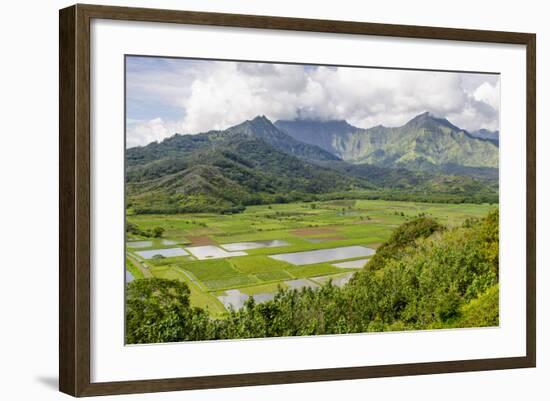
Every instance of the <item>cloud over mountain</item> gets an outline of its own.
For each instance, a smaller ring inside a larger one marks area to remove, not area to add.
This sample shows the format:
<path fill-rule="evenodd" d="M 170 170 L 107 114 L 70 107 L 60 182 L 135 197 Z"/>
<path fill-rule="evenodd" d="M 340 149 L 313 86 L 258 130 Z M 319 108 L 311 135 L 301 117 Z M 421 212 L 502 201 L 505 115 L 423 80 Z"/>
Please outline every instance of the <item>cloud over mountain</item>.
<path fill-rule="evenodd" d="M 272 120 L 313 119 L 325 120 L 332 119 L 345 120 L 356 126 L 366 128 L 378 125 L 399 126 L 426 109 L 470 131 L 485 128 L 496 131 L 499 127 L 499 112 L 500 90 L 499 79 L 497 75 L 439 72 L 279 64 L 132 57 L 127 60 L 128 118 L 133 120 L 128 125 L 127 146 L 141 145 L 175 133 L 192 134 L 213 129 L 223 129 L 258 115 L 265 115 Z"/>

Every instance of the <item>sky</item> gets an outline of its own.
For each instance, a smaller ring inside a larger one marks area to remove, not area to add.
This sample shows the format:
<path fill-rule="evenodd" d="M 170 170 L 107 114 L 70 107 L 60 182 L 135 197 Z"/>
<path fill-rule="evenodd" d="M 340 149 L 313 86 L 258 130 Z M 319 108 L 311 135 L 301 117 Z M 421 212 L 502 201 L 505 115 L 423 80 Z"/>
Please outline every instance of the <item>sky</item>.
<path fill-rule="evenodd" d="M 357 127 L 367 128 L 381 124 L 388 127 L 401 126 L 417 115 L 427 111 L 438 117 L 446 118 L 458 127 L 471 131 L 482 129 L 499 130 L 500 88 L 500 75 L 490 74 L 423 71 L 355 67 L 340 67 L 267 63 L 128 56 L 126 60 L 126 147 L 142 146 L 154 141 L 159 141 L 176 133 L 189 134 L 224 129 L 263 114 L 272 121 L 297 119 L 344 120 Z"/>

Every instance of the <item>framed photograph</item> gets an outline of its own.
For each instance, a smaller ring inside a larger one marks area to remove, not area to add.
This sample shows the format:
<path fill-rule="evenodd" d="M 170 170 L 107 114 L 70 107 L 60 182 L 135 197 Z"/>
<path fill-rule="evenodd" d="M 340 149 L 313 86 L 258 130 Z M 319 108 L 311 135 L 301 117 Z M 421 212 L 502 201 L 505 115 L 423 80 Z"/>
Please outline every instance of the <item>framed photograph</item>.
<path fill-rule="evenodd" d="M 536 362 L 535 271 L 535 34 L 86 5 L 77 5 L 60 10 L 60 391 L 76 396 L 134 393 L 534 367 Z"/>

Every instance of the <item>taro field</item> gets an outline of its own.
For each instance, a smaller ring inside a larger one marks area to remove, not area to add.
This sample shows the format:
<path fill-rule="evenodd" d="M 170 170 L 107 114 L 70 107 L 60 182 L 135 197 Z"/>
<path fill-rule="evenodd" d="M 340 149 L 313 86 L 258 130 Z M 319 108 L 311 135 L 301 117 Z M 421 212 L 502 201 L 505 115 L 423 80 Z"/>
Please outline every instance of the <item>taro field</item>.
<path fill-rule="evenodd" d="M 379 245 L 387 239 L 395 227 L 420 215 L 430 216 L 447 225 L 456 225 L 470 217 L 481 217 L 495 207 L 488 204 L 445 204 L 368 200 L 339 200 L 335 201 L 250 206 L 242 213 L 230 215 L 208 214 L 148 215 L 128 215 L 126 219 L 144 232 L 160 227 L 164 230 L 159 238 L 128 234 L 126 246 L 126 280 L 155 277 L 185 281 L 190 288 L 192 305 L 206 309 L 213 317 L 223 317 L 229 308 L 240 309 L 249 296 L 260 302 L 271 299 L 279 288 L 316 287 L 330 280 L 336 285 L 345 285 L 357 269 L 361 269 Z"/>

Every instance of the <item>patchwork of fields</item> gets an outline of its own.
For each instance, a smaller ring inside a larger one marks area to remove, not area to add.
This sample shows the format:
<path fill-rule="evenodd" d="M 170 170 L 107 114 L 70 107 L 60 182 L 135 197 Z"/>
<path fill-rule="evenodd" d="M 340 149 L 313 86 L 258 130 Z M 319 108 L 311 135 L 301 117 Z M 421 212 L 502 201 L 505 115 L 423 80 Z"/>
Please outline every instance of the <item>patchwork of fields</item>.
<path fill-rule="evenodd" d="M 331 279 L 335 285 L 344 285 L 357 269 L 361 269 L 371 252 L 365 250 L 375 249 L 388 238 L 395 227 L 411 218 L 426 214 L 447 225 L 459 224 L 469 217 L 481 217 L 495 207 L 487 204 L 443 204 L 366 200 L 343 200 L 335 201 L 250 206 L 242 213 L 230 215 L 208 214 L 150 215 L 128 215 L 127 220 L 145 231 L 160 227 L 164 230 L 161 238 L 147 238 L 136 235 L 128 237 L 126 265 L 127 280 L 154 277 L 180 280 L 187 283 L 191 291 L 191 304 L 206 309 L 213 316 L 222 317 L 230 307 L 239 308 L 250 295 L 260 302 L 271 299 L 278 287 L 287 288 L 316 287 Z M 316 263 L 308 259 L 307 264 L 296 264 L 300 259 L 276 256 L 317 250 L 328 250 L 309 255 L 325 255 L 324 261 Z"/>

